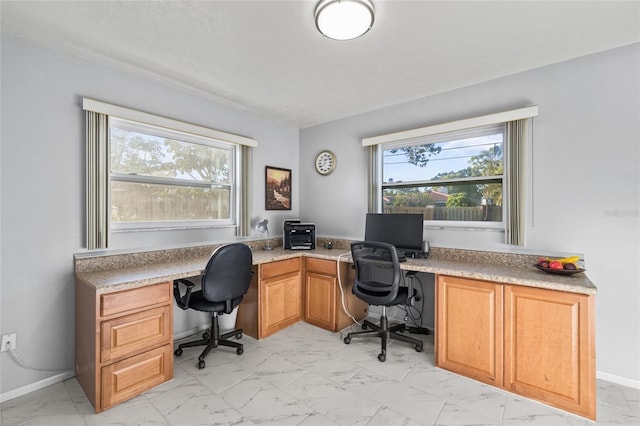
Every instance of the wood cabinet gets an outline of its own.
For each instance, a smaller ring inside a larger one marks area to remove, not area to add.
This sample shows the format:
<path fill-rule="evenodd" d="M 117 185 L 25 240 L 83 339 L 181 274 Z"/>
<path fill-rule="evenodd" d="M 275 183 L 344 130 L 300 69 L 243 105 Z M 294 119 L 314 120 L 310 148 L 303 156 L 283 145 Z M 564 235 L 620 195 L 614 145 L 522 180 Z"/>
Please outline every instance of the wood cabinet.
<path fill-rule="evenodd" d="M 172 287 L 170 282 L 98 295 L 95 287 L 76 279 L 76 377 L 96 411 L 100 412 L 173 378 L 173 340 Z"/>
<path fill-rule="evenodd" d="M 508 390 L 549 404 L 595 420 L 596 394 L 595 371 L 594 312 L 594 296 L 518 286 L 505 285 L 505 350 L 504 387 Z"/>
<path fill-rule="evenodd" d="M 439 275 L 437 287 L 437 299 L 436 362 L 437 366 L 595 420 L 595 352 L 594 329 L 594 296 Z"/>
<path fill-rule="evenodd" d="M 437 291 L 437 342 L 436 361 L 438 366 L 495 386 L 502 386 L 503 313 L 502 309 L 503 291 L 502 285 L 493 283 L 447 276 L 439 276 Z"/>
<path fill-rule="evenodd" d="M 273 262 L 260 265 L 259 272 L 258 294 L 259 312 L 259 338 L 264 338 L 302 320 L 301 263 L 301 257 Z"/>
<path fill-rule="evenodd" d="M 367 316 L 368 305 L 353 295 L 352 290 L 354 275 L 348 263 L 312 258 L 305 258 L 304 296 L 304 318 L 307 322 L 331 331 L 339 331 L 353 322 L 342 306 L 342 301 L 345 300 L 345 306 L 349 313 L 359 320 Z M 340 278 L 338 281 L 338 273 Z"/>

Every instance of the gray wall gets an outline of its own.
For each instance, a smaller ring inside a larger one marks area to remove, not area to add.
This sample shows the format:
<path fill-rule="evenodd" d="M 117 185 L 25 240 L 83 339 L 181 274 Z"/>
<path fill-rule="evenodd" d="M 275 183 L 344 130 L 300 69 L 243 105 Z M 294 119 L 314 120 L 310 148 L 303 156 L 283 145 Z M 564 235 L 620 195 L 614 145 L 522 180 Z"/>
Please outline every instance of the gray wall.
<path fill-rule="evenodd" d="M 362 138 L 531 105 L 539 105 L 540 114 L 533 122 L 533 143 L 528 156 L 529 170 L 526 250 L 545 253 L 584 253 L 586 260 L 587 274 L 598 288 L 596 318 L 597 370 L 600 377 L 640 387 L 640 275 L 638 267 L 640 237 L 639 214 L 640 176 L 640 45 L 635 44 L 430 97 L 302 130 L 300 134 L 300 169 L 307 172 L 300 177 L 303 200 L 300 210 L 303 217 L 316 223 L 321 233 L 362 238 L 364 233 L 364 217 L 367 207 L 367 150 L 360 145 Z M 495 243 L 495 237 L 483 238 L 476 232 L 426 230 L 427 236 L 434 246 L 469 248 L 506 249 Z M 322 149 L 331 149 L 337 154 L 337 167 L 331 175 L 324 177 L 312 172 L 315 155 Z"/>
<path fill-rule="evenodd" d="M 81 60 L 75 57 L 3 35 L 1 57 L 2 94 L 1 101 L 1 216 L 0 220 L 1 266 L 0 300 L 1 316 L 0 333 L 17 332 L 17 353 L 25 364 L 40 368 L 74 370 L 74 287 L 73 254 L 84 250 L 84 117 L 81 100 L 83 96 L 255 138 L 259 144 L 253 159 L 253 219 L 268 217 L 272 223 L 280 223 L 284 217 L 298 216 L 298 129 L 272 122 L 240 110 L 229 108 L 197 95 Z M 264 212 L 264 168 L 266 164 L 293 169 L 293 210 L 289 212 Z M 0 355 L 0 395 L 56 375 L 22 369 L 6 352 Z M 151 233 L 137 233 L 135 240 L 121 238 L 121 247 L 134 245 L 140 247 L 211 241 L 224 238 L 228 230 L 216 233 L 169 233 L 163 236 Z M 198 318 L 176 311 L 176 334 L 203 322 Z"/>
<path fill-rule="evenodd" d="M 639 212 L 639 45 L 626 47 L 330 123 L 300 131 L 221 104 L 199 95 L 105 67 L 3 35 L 1 55 L 2 93 L 0 163 L 0 333 L 18 332 L 18 354 L 25 363 L 38 367 L 73 370 L 74 330 L 73 253 L 83 252 L 84 214 L 84 128 L 81 97 L 85 96 L 256 138 L 260 144 L 253 157 L 253 219 L 266 217 L 275 225 L 288 216 L 316 222 L 321 235 L 360 238 L 364 233 L 367 156 L 359 141 L 364 137 L 533 104 L 540 105 L 540 116 L 535 119 L 527 249 L 585 253 L 589 277 L 599 288 L 597 299 L 597 365 L 601 376 L 640 383 L 640 341 Z M 264 165 L 293 169 L 293 208 L 292 212 L 264 212 Z M 0 355 L 0 394 L 56 377 L 54 373 L 40 373 L 19 368 L 6 352 Z M 162 245 L 214 240 L 225 237 L 221 234 L 197 235 L 172 235 L 169 239 L 150 235 L 144 243 L 123 240 L 122 245 Z M 339 155 L 336 172 L 321 178 L 313 169 L 315 154 L 325 147 Z M 467 237 L 443 234 L 432 240 L 436 244 L 457 246 Z M 192 325 L 178 315 L 176 333 Z"/>

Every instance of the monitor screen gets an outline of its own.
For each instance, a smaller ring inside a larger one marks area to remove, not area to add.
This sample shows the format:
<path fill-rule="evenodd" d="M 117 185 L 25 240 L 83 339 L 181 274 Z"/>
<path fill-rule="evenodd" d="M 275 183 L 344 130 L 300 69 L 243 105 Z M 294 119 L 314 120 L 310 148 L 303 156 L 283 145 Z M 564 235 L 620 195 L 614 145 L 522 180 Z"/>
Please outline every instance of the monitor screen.
<path fill-rule="evenodd" d="M 382 214 L 368 213 L 366 217 L 365 234 L 365 240 L 383 242 L 393 244 L 397 249 L 418 250 L 422 250 L 423 234 L 423 218 L 422 214 Z"/>

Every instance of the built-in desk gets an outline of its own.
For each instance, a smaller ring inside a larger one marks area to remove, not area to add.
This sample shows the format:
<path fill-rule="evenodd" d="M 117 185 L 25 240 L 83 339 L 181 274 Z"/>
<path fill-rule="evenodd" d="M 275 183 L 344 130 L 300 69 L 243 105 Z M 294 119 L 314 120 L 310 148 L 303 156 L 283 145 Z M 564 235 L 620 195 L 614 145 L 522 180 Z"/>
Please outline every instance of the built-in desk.
<path fill-rule="evenodd" d="M 104 254 L 94 255 L 90 253 L 76 254 L 75 259 L 76 278 L 95 288 L 97 293 L 112 292 L 201 275 L 211 254 L 217 245 L 203 247 L 154 251 L 125 254 Z M 428 259 L 409 259 L 401 264 L 401 269 L 491 281 L 495 282 L 584 294 L 596 294 L 596 288 L 585 274 L 567 276 L 546 274 L 532 267 L 538 256 L 461 250 L 432 248 L 432 252 Z M 350 262 L 348 244 L 344 243 L 342 248 L 326 249 L 322 248 L 308 251 L 292 251 L 277 247 L 269 251 L 258 248 L 253 250 L 253 261 L 255 265 L 304 256 L 335 261 L 339 259 Z"/>
<path fill-rule="evenodd" d="M 436 365 L 441 367 L 595 420 L 595 348 L 594 309 L 596 288 L 585 274 L 570 276 L 549 275 L 534 268 L 537 256 L 433 248 L 429 259 L 409 259 L 400 266 L 406 270 L 436 274 Z M 173 343 L 171 284 L 173 280 L 201 275 L 216 245 L 206 246 L 132 253 L 88 253 L 75 255 L 76 285 L 76 369 L 78 380 L 98 412 L 138 394 L 173 377 L 172 351 Z M 300 285 L 294 304 L 299 303 L 298 310 L 290 310 L 273 324 L 265 324 L 265 317 L 258 307 L 266 295 L 256 281 L 252 284 L 254 291 L 246 297 L 238 314 L 240 324 L 250 335 L 261 338 L 302 319 L 333 330 L 344 326 L 344 318 L 338 318 L 331 303 L 319 303 L 311 310 L 304 310 L 309 286 L 323 285 L 325 290 L 314 292 L 319 295 L 331 295 L 330 275 L 323 272 L 328 269 L 320 263 L 314 266 L 317 275 L 303 287 L 305 259 L 350 262 L 348 241 L 333 241 L 335 249 L 318 249 L 309 251 L 261 250 L 259 242 L 245 242 L 252 248 L 257 280 L 273 283 L 292 286 Z M 285 266 L 281 275 L 277 275 L 279 268 L 272 266 L 279 262 Z"/>

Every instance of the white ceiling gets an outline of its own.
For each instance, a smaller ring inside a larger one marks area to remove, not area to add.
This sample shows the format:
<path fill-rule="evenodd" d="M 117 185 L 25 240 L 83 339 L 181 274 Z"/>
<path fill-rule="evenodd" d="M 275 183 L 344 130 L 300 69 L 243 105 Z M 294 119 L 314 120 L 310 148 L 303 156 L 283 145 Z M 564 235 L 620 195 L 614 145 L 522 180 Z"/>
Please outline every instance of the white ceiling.
<path fill-rule="evenodd" d="M 323 38 L 315 29 L 313 18 L 316 0 L 282 1 L 81 1 L 17 2 L 1 0 L 2 31 L 135 73 L 193 89 L 206 96 L 302 128 L 447 91 L 553 63 L 640 41 L 640 1 L 410 1 L 374 0 L 376 19 L 372 30 L 359 39 L 343 42 Z"/>

